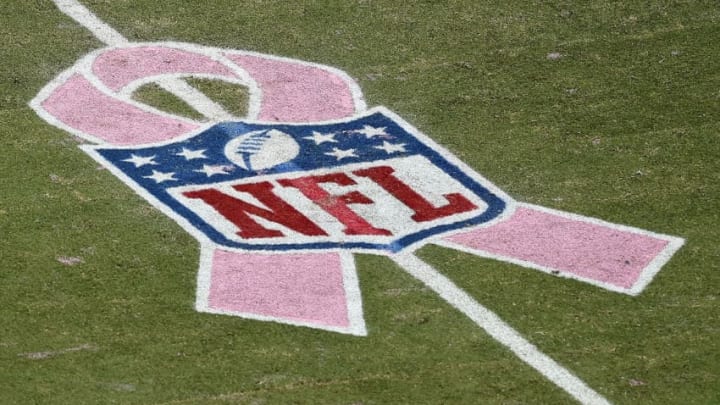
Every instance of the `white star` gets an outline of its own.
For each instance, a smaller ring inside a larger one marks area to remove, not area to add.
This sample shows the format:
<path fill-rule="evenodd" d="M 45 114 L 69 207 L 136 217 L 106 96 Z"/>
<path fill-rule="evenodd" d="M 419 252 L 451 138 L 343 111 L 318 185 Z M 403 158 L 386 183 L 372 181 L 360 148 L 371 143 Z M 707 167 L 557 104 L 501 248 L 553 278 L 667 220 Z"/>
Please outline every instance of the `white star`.
<path fill-rule="evenodd" d="M 383 141 L 383 145 L 381 146 L 376 146 L 373 148 L 379 149 L 384 151 L 388 154 L 391 154 L 395 152 L 406 152 L 405 145 L 406 144 L 392 144 L 386 141 Z"/>
<path fill-rule="evenodd" d="M 335 134 L 333 133 L 322 134 L 322 133 L 315 131 L 314 130 L 312 136 L 302 138 L 305 139 L 309 139 L 315 142 L 316 145 L 319 145 L 325 142 L 337 142 L 334 138 Z"/>
<path fill-rule="evenodd" d="M 381 128 L 369 126 L 370 125 L 366 125 L 360 130 L 353 131 L 364 135 L 369 139 L 374 137 L 375 136 L 388 136 L 390 135 L 385 132 L 386 127 L 381 127 Z"/>
<path fill-rule="evenodd" d="M 342 150 L 337 148 L 333 148 L 333 150 L 334 151 L 325 153 L 325 155 L 331 156 L 335 157 L 338 161 L 344 158 L 354 157 L 358 157 L 355 153 L 355 149 Z"/>
<path fill-rule="evenodd" d="M 182 156 L 187 160 L 208 158 L 203 153 L 207 150 L 205 149 L 195 150 L 191 150 L 184 147 L 183 146 L 182 152 L 175 154 L 178 156 Z"/>
<path fill-rule="evenodd" d="M 134 154 L 131 154 L 131 158 L 129 158 L 122 161 L 127 162 L 129 162 L 134 164 L 136 168 L 138 168 L 145 165 L 155 165 L 159 164 L 154 161 L 156 155 L 145 157 L 138 156 Z"/>
<path fill-rule="evenodd" d="M 175 173 L 174 172 L 170 172 L 166 173 L 155 170 L 154 169 L 152 175 L 148 176 L 143 176 L 143 178 L 148 178 L 154 180 L 157 184 L 161 183 L 165 181 L 176 181 L 179 179 L 174 178 Z"/>
<path fill-rule="evenodd" d="M 204 173 L 208 177 L 210 177 L 216 174 L 223 174 L 227 175 L 228 174 L 226 166 L 216 165 L 215 166 L 204 164 L 202 169 L 196 170 L 193 171 L 195 172 Z"/>

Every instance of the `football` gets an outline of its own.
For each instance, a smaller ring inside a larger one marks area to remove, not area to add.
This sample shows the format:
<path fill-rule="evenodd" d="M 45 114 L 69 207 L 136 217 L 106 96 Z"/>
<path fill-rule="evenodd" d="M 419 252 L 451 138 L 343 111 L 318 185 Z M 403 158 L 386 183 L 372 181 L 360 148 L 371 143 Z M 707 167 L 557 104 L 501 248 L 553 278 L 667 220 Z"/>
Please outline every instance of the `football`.
<path fill-rule="evenodd" d="M 227 158 L 236 165 L 244 169 L 252 171 L 258 171 L 271 168 L 290 161 L 296 157 L 299 153 L 300 148 L 298 144 L 290 135 L 278 130 L 273 129 L 271 130 L 264 130 L 254 131 L 243 134 L 232 140 L 227 144 L 224 151 Z"/>

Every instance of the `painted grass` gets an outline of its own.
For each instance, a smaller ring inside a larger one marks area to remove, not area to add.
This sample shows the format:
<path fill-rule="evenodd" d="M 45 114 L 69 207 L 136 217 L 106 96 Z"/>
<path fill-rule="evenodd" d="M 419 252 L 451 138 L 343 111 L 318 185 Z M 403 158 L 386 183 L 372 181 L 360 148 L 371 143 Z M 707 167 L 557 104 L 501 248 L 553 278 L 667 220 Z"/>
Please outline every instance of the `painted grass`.
<path fill-rule="evenodd" d="M 370 105 L 386 105 L 447 147 L 517 199 L 687 238 L 687 243 L 640 297 L 632 298 L 515 266 L 429 246 L 419 254 L 611 401 L 618 403 L 720 403 L 719 307 L 720 171 L 720 9 L 716 2 L 473 2 L 257 2 L 215 1 L 207 8 L 181 1 L 87 2 L 88 7 L 132 40 L 176 40 L 277 54 L 338 66 L 358 79 Z M 570 403 L 570 398 L 529 369 L 458 313 L 382 257 L 360 256 L 358 267 L 370 337 L 356 338 L 307 329 L 193 312 L 198 247 L 192 239 L 81 152 L 71 136 L 44 123 L 26 104 L 46 82 L 100 43 L 46 2 L 6 0 L 0 12 L 0 134 L 3 138 L 0 159 L 0 403 L 139 403 L 143 404 L 310 403 Z M 59 261 L 74 258 L 82 261 L 70 266 Z"/>

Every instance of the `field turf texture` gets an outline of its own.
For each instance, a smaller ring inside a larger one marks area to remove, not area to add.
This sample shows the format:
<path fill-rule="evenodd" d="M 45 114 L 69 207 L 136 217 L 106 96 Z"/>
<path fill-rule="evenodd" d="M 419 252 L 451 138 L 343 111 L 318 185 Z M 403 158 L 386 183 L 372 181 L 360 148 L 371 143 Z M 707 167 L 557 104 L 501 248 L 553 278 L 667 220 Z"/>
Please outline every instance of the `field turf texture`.
<path fill-rule="evenodd" d="M 91 1 L 82 3 L 132 41 L 177 41 L 261 52 L 336 66 L 358 80 L 369 106 L 386 105 L 518 200 L 685 238 L 686 243 L 641 295 L 632 297 L 513 265 L 429 245 L 418 254 L 610 401 L 619 404 L 720 404 L 720 5 L 714 1 L 627 1 L 607 2 L 531 1 L 209 1 Z M 81 151 L 76 138 L 44 122 L 27 104 L 42 87 L 81 56 L 103 45 L 85 29 L 63 14 L 49 1 L 3 0 L 0 17 L 0 404 L 159 404 L 310 403 L 315 404 L 574 403 L 573 399 L 509 352 L 452 307 L 383 257 L 360 255 L 358 269 L 369 336 L 361 338 L 312 329 L 195 312 L 194 307 L 199 244 Z M 193 113 L 149 87 L 137 96 L 173 111 Z M 219 98 L 233 96 L 234 89 L 215 89 Z"/>

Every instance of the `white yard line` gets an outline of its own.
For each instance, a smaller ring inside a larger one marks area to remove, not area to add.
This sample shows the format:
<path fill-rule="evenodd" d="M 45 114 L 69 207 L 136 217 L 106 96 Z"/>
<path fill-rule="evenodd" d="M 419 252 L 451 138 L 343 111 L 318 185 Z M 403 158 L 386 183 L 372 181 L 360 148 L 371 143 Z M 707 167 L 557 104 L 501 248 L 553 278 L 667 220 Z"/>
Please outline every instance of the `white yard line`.
<path fill-rule="evenodd" d="M 215 102 L 180 78 L 165 77 L 156 82 L 159 86 L 182 100 L 212 122 L 218 122 L 236 119 L 233 115 L 227 112 L 222 106 Z M 99 40 L 110 46 L 126 44 L 130 42 L 126 38 L 113 28 L 101 20 L 76 0 L 54 0 L 60 11 L 69 16 L 86 28 Z"/>
<path fill-rule="evenodd" d="M 497 341 L 509 349 L 522 360 L 539 372 L 548 379 L 583 404 L 610 404 L 605 398 L 596 392 L 571 372 L 542 352 L 494 313 L 480 304 L 468 294 L 447 278 L 412 253 L 400 253 L 390 257 L 408 273 L 425 284 L 450 304 L 468 317 Z"/>
<path fill-rule="evenodd" d="M 76 0 L 54 0 L 58 8 L 64 13 L 72 18 L 81 25 L 91 31 L 95 37 L 104 43 L 111 46 L 128 43 L 128 40 L 118 32 L 97 17 L 84 6 Z"/>
<path fill-rule="evenodd" d="M 218 122 L 236 120 L 237 118 L 228 113 L 223 107 L 206 96 L 206 95 L 190 85 L 184 79 L 173 77 L 165 77 L 155 81 L 160 87 L 178 97 L 201 114 L 213 122 Z"/>

